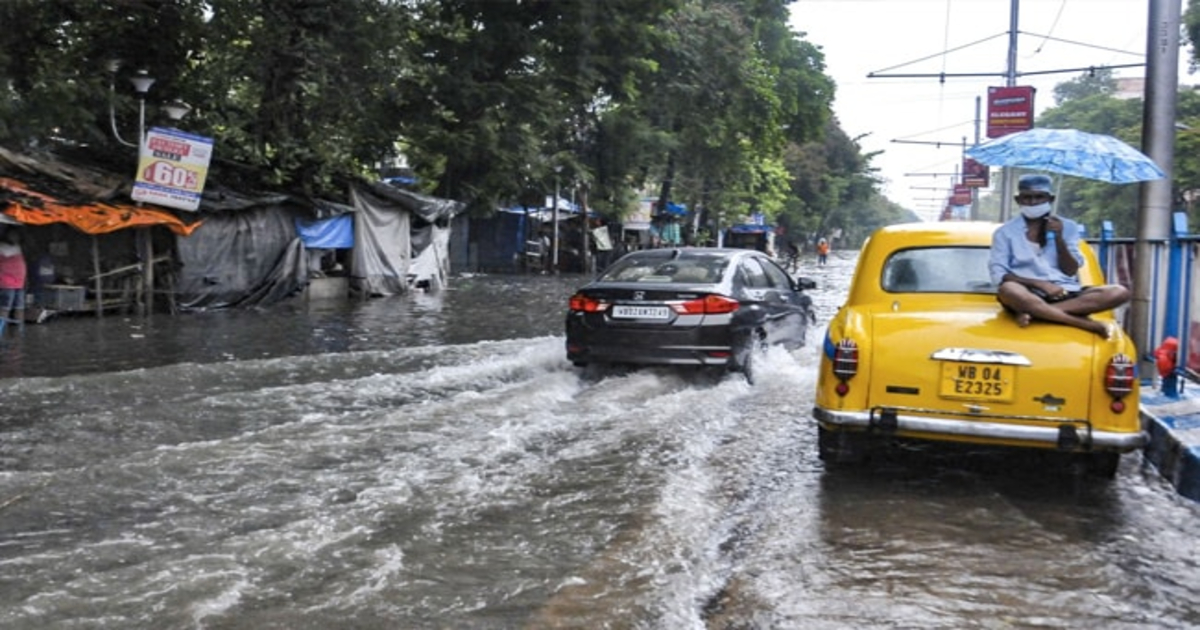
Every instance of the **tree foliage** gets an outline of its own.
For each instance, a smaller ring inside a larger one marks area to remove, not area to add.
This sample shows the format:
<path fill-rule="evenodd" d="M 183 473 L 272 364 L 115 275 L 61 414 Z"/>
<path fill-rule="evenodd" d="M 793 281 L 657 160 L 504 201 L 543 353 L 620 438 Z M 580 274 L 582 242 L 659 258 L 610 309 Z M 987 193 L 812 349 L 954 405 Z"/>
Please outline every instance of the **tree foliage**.
<path fill-rule="evenodd" d="M 0 9 L 0 141 L 13 145 L 73 147 L 115 164 L 131 164 L 134 156 L 112 133 L 131 138 L 138 123 L 139 101 L 126 80 L 140 68 L 158 79 L 146 97 L 147 124 L 163 124 L 160 103 L 183 99 L 195 109 L 180 127 L 215 139 L 214 177 L 246 186 L 280 189 L 315 196 L 341 196 L 347 178 L 370 177 L 386 160 L 406 156 L 426 192 L 470 202 L 482 212 L 558 183 L 586 190 L 593 207 L 615 218 L 630 210 L 638 191 L 654 189 L 661 201 L 681 202 L 730 220 L 753 211 L 808 231 L 831 229 L 839 222 L 871 225 L 861 214 L 882 213 L 869 160 L 830 117 L 835 85 L 825 73 L 823 54 L 788 27 L 788 0 L 8 0 Z"/>
<path fill-rule="evenodd" d="M 1065 102 L 1098 95 L 1111 96 L 1117 91 L 1117 84 L 1113 74 L 1113 70 L 1109 68 L 1103 68 L 1090 71 L 1068 81 L 1056 85 L 1053 90 L 1054 100 L 1057 105 L 1061 105 Z"/>

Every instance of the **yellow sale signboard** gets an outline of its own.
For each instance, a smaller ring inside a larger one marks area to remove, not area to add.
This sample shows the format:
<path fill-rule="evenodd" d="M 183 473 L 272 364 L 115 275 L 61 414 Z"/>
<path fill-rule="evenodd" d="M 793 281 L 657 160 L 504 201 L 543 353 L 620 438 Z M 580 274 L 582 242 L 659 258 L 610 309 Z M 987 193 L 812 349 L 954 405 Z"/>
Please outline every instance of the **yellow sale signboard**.
<path fill-rule="evenodd" d="M 182 132 L 176 129 L 150 128 L 139 151 L 139 163 L 131 198 L 136 201 L 193 211 L 198 209 L 213 150 L 213 139 Z"/>

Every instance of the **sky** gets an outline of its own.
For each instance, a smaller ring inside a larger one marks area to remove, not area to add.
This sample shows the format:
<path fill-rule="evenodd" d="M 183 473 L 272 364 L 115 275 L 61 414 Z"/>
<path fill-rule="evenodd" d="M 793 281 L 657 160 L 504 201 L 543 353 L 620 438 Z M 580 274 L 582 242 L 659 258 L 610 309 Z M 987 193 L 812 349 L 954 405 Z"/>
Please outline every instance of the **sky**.
<path fill-rule="evenodd" d="M 976 98 L 980 99 L 978 117 L 987 118 L 986 88 L 1006 85 L 1012 0 L 798 0 L 790 6 L 792 28 L 825 53 L 826 71 L 838 85 L 833 110 L 844 131 L 858 141 L 864 152 L 883 151 L 871 163 L 880 170 L 884 195 L 930 221 L 944 208 L 955 175 L 961 168 L 963 142 L 976 143 Z M 1036 87 L 1035 109 L 1038 113 L 1054 105 L 1053 86 L 1081 76 L 1083 67 L 1142 64 L 1146 55 L 1150 0 L 1019 0 L 1015 85 Z M 1200 78 L 1187 73 L 1188 48 L 1180 49 L 1180 84 L 1200 84 Z M 1144 77 L 1144 67 L 1114 69 L 1115 77 Z M 949 77 L 939 82 L 938 73 L 992 75 L 971 78 Z M 871 74 L 935 75 L 915 78 L 888 78 Z M 978 124 L 978 140 L 987 141 L 985 121 Z M 993 171 L 992 182 L 998 182 L 998 171 Z"/>

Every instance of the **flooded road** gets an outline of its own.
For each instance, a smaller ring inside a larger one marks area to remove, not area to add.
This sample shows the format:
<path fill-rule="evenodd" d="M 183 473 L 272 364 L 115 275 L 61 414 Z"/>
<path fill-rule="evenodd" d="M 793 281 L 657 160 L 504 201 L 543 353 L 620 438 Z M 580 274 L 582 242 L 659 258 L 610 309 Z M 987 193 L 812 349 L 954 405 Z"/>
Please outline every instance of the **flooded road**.
<path fill-rule="evenodd" d="M 802 271 L 817 280 L 818 323 L 805 349 L 771 352 L 757 384 L 655 369 L 584 379 L 563 358 L 562 310 L 579 277 L 472 277 L 456 279 L 449 292 L 351 304 L 303 302 L 260 311 L 192 314 L 171 318 L 66 318 L 27 328 L 24 338 L 0 346 L 0 628 L 306 629 L 353 628 L 1184 628 L 1200 626 L 1200 508 L 1176 495 L 1137 455 L 1125 456 L 1118 480 L 1081 484 L 1044 462 L 949 450 L 900 452 L 857 472 L 826 472 L 817 457 L 811 410 L 818 343 L 825 323 L 842 300 L 853 260 L 834 256 L 829 267 Z"/>

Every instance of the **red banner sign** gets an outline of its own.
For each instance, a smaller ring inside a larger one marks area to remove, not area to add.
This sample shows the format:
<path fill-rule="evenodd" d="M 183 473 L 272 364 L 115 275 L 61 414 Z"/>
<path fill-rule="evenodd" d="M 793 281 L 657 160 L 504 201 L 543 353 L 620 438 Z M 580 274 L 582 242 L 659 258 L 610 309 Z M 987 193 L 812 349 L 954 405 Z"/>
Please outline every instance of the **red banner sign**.
<path fill-rule="evenodd" d="M 959 184 L 954 186 L 952 195 L 949 201 L 950 205 L 955 206 L 961 206 L 970 205 L 973 199 L 972 188 L 961 184 Z"/>
<path fill-rule="evenodd" d="M 972 188 L 986 188 L 989 184 L 989 167 L 970 158 L 964 158 L 963 162 L 962 177 L 961 183 L 966 186 Z"/>
<path fill-rule="evenodd" d="M 988 87 L 987 137 L 994 138 L 1016 132 L 1027 130 L 1033 128 L 1034 101 L 1035 88 L 1028 86 L 1017 86 L 1013 87 Z"/>

